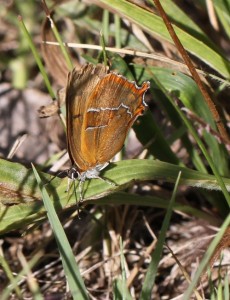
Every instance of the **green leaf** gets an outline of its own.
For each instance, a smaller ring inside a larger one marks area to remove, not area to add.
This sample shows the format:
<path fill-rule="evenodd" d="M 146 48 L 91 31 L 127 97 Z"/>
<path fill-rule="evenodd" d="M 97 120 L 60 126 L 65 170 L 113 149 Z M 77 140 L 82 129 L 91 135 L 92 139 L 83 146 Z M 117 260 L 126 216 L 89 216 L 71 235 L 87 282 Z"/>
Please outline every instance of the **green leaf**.
<path fill-rule="evenodd" d="M 84 190 L 84 204 L 90 203 L 101 204 L 102 199 L 97 199 L 126 188 L 132 185 L 135 181 L 154 180 L 159 180 L 167 182 L 175 183 L 179 171 L 182 171 L 181 184 L 209 190 L 220 190 L 216 180 L 215 176 L 186 168 L 155 160 L 127 160 L 116 163 L 111 163 L 101 175 L 106 178 L 115 182 L 117 186 L 113 187 L 107 183 L 97 179 L 85 181 Z M 39 191 L 38 185 L 30 169 L 27 169 L 23 166 L 17 163 L 10 162 L 0 159 L 0 167 L 2 171 L 0 175 L 0 233 L 22 228 L 31 223 L 40 221 L 46 217 L 46 212 L 43 205 Z M 79 191 L 73 192 L 73 186 L 67 194 L 66 192 L 67 182 L 67 178 L 62 180 L 55 178 L 46 186 L 57 211 L 76 205 L 79 198 Z M 48 182 L 51 176 L 40 172 L 43 182 Z M 230 179 L 222 178 L 229 192 L 230 190 Z M 142 197 L 135 205 L 141 205 L 145 198 Z M 126 204 L 126 198 L 124 197 L 120 204 Z M 111 203 L 109 199 L 105 204 L 109 205 Z"/>

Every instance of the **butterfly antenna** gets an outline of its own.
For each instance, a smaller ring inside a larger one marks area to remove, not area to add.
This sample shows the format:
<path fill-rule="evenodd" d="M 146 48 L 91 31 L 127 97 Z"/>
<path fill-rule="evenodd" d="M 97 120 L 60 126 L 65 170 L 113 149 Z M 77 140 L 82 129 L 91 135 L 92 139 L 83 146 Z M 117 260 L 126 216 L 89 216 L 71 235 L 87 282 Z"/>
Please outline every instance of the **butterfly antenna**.
<path fill-rule="evenodd" d="M 58 172 L 58 174 L 54 175 L 48 182 L 44 183 L 44 187 L 45 186 L 51 183 L 55 178 L 60 176 L 61 174 L 66 173 L 68 172 L 65 170 L 63 171 Z"/>

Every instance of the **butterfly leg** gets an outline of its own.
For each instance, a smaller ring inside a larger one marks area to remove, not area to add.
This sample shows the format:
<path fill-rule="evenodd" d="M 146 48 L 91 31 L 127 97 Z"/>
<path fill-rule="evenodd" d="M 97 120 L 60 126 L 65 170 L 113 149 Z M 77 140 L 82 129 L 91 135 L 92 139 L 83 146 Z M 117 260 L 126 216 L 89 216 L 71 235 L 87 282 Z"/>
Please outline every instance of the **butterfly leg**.
<path fill-rule="evenodd" d="M 117 186 L 117 184 L 108 179 L 98 176 L 96 177 L 94 177 L 101 180 L 102 181 L 107 183 L 112 186 Z"/>
<path fill-rule="evenodd" d="M 73 180 L 72 178 L 68 177 L 68 181 L 66 190 L 64 191 L 67 192 L 70 190 L 70 185 Z"/>
<path fill-rule="evenodd" d="M 80 202 L 83 202 L 83 193 L 84 181 L 80 181 L 79 184 L 79 188 Z"/>

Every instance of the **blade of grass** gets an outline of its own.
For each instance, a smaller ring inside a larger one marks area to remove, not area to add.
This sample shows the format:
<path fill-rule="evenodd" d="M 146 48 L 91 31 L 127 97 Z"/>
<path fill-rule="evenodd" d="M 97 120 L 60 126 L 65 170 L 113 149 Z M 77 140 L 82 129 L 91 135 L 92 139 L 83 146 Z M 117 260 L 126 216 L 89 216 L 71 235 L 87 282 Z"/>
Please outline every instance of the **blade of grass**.
<path fill-rule="evenodd" d="M 123 245 L 121 237 L 120 238 L 120 247 L 121 269 L 122 279 L 119 278 L 114 281 L 113 286 L 113 299 L 116 300 L 120 299 L 123 300 L 132 300 L 132 298 L 126 285 L 126 281 L 125 262 L 125 258 L 123 252 Z"/>
<path fill-rule="evenodd" d="M 108 44 L 109 40 L 109 14 L 110 14 L 108 10 L 103 10 L 102 26 L 102 33 L 104 37 L 104 43 L 107 44 Z M 102 44 L 101 42 L 100 44 Z"/>
<path fill-rule="evenodd" d="M 13 284 L 13 283 L 15 279 L 13 275 L 9 265 L 7 261 L 4 257 L 0 255 L 0 265 L 2 266 L 2 270 L 4 270 L 11 284 L 11 288 L 9 288 L 9 286 L 6 287 L 4 293 L 1 297 L 2 300 L 8 299 L 9 296 L 12 291 L 14 290 L 18 298 L 19 299 L 23 299 L 22 293 L 18 286 L 18 282 L 16 280 L 16 284 Z"/>
<path fill-rule="evenodd" d="M 52 88 L 48 77 L 44 67 L 41 60 L 40 56 L 35 46 L 25 25 L 21 16 L 18 16 L 19 23 L 20 27 L 27 39 L 30 47 L 35 59 L 40 71 L 42 75 L 48 91 L 52 99 L 56 98 L 55 97 L 55 93 L 54 93 Z"/>
<path fill-rule="evenodd" d="M 126 279 L 125 264 L 125 259 L 123 251 L 124 249 L 123 250 L 123 245 L 121 237 L 120 238 L 120 248 L 121 254 L 120 252 L 121 264 L 122 282 L 122 290 L 123 290 L 122 294 L 124 295 L 126 288 Z"/>
<path fill-rule="evenodd" d="M 179 267 L 182 273 L 189 284 L 191 283 L 191 278 L 190 280 L 189 274 L 188 274 L 183 266 L 177 258 L 177 257 L 173 252 L 171 248 L 167 245 L 166 246 L 172 255 L 172 256 L 175 260 Z M 197 299 L 197 300 L 201 300 L 203 299 L 199 293 L 198 290 L 194 289 L 194 293 Z"/>
<path fill-rule="evenodd" d="M 38 52 L 35 46 L 27 29 L 25 25 L 21 16 L 18 16 L 19 24 L 22 30 L 28 41 L 30 47 L 35 59 L 41 73 L 43 77 L 45 84 L 50 95 L 53 100 L 57 99 L 56 98 L 56 96 L 53 90 L 50 82 L 45 69 L 42 62 Z M 60 118 L 65 128 L 65 121 L 63 116 L 64 112 L 63 107 L 61 107 L 61 113 L 59 113 Z M 64 47 L 62 43 L 62 41 L 60 45 L 63 49 Z M 65 50 L 64 50 L 65 52 L 67 51 Z"/>
<path fill-rule="evenodd" d="M 102 47 L 102 53 L 104 65 L 107 66 L 107 54 L 105 48 L 105 42 L 104 37 L 101 31 L 100 36 L 100 43 Z"/>
<path fill-rule="evenodd" d="M 50 199 L 45 187 L 41 187 L 42 182 L 38 173 L 33 165 L 32 166 L 33 170 L 37 181 L 39 185 L 42 196 L 49 220 L 55 236 L 57 242 L 66 276 L 73 298 L 77 300 L 81 300 L 88 299 L 87 291 L 85 287 L 84 282 L 80 274 L 80 272 L 75 260 L 73 253 L 68 240 L 66 236 L 62 226 L 58 218 L 55 210 Z"/>
<path fill-rule="evenodd" d="M 50 16 L 47 16 L 51 24 L 51 27 L 56 39 L 57 39 L 58 42 L 60 46 L 62 52 L 67 64 L 70 71 L 73 69 L 73 65 L 71 59 L 63 42 L 62 41 L 62 40 L 56 27 L 54 22 Z"/>
<path fill-rule="evenodd" d="M 224 299 L 230 299 L 229 284 L 229 277 L 227 272 L 226 272 L 224 280 Z"/>
<path fill-rule="evenodd" d="M 123 281 L 119 278 L 115 280 L 113 284 L 113 299 L 116 300 L 131 300 L 133 299 L 129 292 L 128 288 L 125 286 L 124 288 Z"/>
<path fill-rule="evenodd" d="M 116 44 L 115 47 L 117 48 L 121 48 L 121 21 L 119 16 L 117 15 L 114 16 L 115 20 L 115 40 Z"/>
<path fill-rule="evenodd" d="M 152 291 L 154 285 L 157 272 L 157 268 L 161 257 L 162 256 L 163 246 L 165 241 L 167 229 L 168 229 L 172 213 L 172 209 L 174 204 L 179 183 L 181 175 L 181 172 L 179 172 L 178 176 L 169 205 L 163 222 L 159 238 L 157 242 L 156 248 L 151 258 L 151 262 L 148 268 L 148 270 L 144 281 L 140 299 L 144 300 L 151 299 L 151 295 Z"/>
<path fill-rule="evenodd" d="M 132 205 L 152 207 L 164 209 L 168 209 L 169 202 L 168 200 L 158 197 L 149 196 L 141 197 L 138 195 L 129 194 L 124 192 L 120 192 L 98 199 L 97 201 L 93 200 L 87 200 L 86 203 L 91 204 L 97 203 L 97 205 L 114 205 L 112 206 L 119 205 Z M 201 219 L 205 220 L 214 226 L 218 226 L 220 224 L 219 219 L 214 217 L 214 216 L 207 213 L 199 210 L 191 206 L 177 203 L 173 204 L 173 210 L 185 213 Z"/>
<path fill-rule="evenodd" d="M 230 2 L 225 0 L 213 0 L 213 3 L 215 7 L 215 10 L 223 27 L 223 28 L 228 36 L 229 38 L 230 36 Z"/>
<path fill-rule="evenodd" d="M 23 271 L 19 272 L 12 280 L 9 276 L 9 274 L 7 274 L 11 284 L 7 286 L 1 294 L 1 300 L 5 300 L 9 299 L 10 295 L 14 289 L 15 290 L 16 290 L 23 277 L 24 278 L 27 274 L 27 270 L 23 269 L 21 270 Z M 43 251 L 41 254 L 41 252 L 34 255 L 28 264 L 31 270 L 34 267 L 39 260 L 43 254 Z M 18 299 L 23 299 L 22 297 L 18 297 Z M 4 267 L 5 271 L 7 270 Z M 2 266 L 5 267 L 5 265 Z M 10 269 L 9 271 L 11 272 Z M 2 258 L 0 259 L 2 260 Z M 2 263 L 2 261 L 0 262 Z M 21 291 L 20 292 L 21 294 Z"/>
<path fill-rule="evenodd" d="M 22 252 L 22 249 L 18 249 L 18 258 L 26 273 L 26 279 L 28 287 L 32 295 L 34 300 L 43 300 L 43 296 L 42 295 L 37 281 L 33 275 L 30 266 Z"/>
<path fill-rule="evenodd" d="M 163 0 L 165 1 L 161 1 L 161 3 L 164 9 L 167 13 L 167 14 L 173 22 L 174 23 L 178 25 L 178 27 L 182 28 L 183 29 L 198 39 L 202 40 L 204 42 L 208 45 L 210 45 L 213 49 L 217 48 L 216 46 L 206 34 L 202 30 L 199 26 L 199 25 L 195 23 L 191 17 L 181 9 L 179 5 L 178 5 L 172 0 Z"/>
<path fill-rule="evenodd" d="M 206 252 L 202 260 L 199 265 L 199 266 L 191 283 L 188 288 L 183 297 L 183 300 L 187 300 L 191 299 L 191 296 L 196 285 L 205 268 L 208 264 L 210 261 L 213 254 L 219 243 L 227 228 L 230 224 L 230 213 L 223 223 L 219 231 L 211 243 Z"/>

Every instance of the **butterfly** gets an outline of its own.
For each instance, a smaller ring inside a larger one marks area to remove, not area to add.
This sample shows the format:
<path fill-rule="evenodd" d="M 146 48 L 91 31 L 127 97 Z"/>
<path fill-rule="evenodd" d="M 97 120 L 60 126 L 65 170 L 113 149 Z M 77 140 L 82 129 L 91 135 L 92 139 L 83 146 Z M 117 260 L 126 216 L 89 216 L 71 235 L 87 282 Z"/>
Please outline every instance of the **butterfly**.
<path fill-rule="evenodd" d="M 68 153 L 72 164 L 71 168 L 67 172 L 68 176 L 71 180 L 78 179 L 79 181 L 80 200 L 83 200 L 82 192 L 84 183 L 86 179 L 100 179 L 114 185 L 114 183 L 100 177 L 100 172 L 108 165 L 110 160 L 121 150 L 128 132 L 138 116 L 142 115 L 147 106 L 144 100 L 144 96 L 150 85 L 149 81 L 144 82 L 140 88 L 134 81 L 130 81 L 123 76 L 109 71 L 108 67 L 101 64 L 86 64 L 79 71 L 76 67 L 69 73 L 65 96 L 66 108 L 67 140 Z"/>

